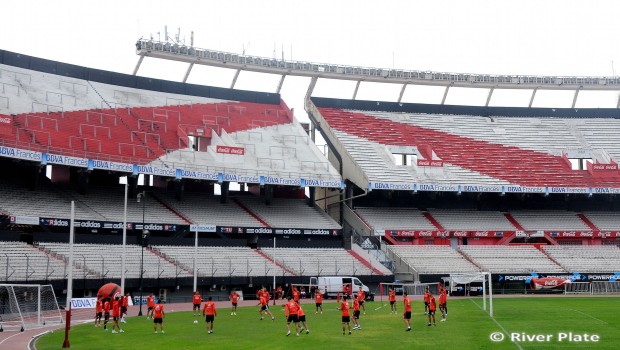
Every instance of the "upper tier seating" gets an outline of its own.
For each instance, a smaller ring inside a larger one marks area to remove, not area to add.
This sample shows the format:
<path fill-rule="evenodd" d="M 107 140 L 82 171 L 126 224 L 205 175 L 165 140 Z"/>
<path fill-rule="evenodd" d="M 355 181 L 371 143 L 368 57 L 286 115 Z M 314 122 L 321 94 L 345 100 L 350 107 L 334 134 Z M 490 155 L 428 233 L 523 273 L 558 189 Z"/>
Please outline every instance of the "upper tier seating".
<path fill-rule="evenodd" d="M 497 231 L 514 231 L 516 229 L 501 212 L 493 211 L 461 210 L 429 209 L 429 213 L 439 222 L 444 229 L 449 230 L 459 230 L 482 231 L 488 230 Z"/>
<path fill-rule="evenodd" d="M 473 245 L 468 245 L 458 248 L 485 271 L 493 273 L 565 273 L 566 271 L 552 261 L 540 251 L 532 246 Z"/>
<path fill-rule="evenodd" d="M 599 230 L 608 231 L 620 231 L 620 213 L 616 212 L 585 212 L 584 214 Z"/>
<path fill-rule="evenodd" d="M 325 213 L 316 207 L 307 205 L 306 201 L 301 199 L 295 199 L 273 198 L 270 204 L 266 206 L 264 198 L 254 196 L 241 196 L 236 198 L 241 204 L 265 222 L 271 227 L 290 228 L 327 229 L 339 229 L 342 227 Z"/>
<path fill-rule="evenodd" d="M 513 211 L 509 213 L 525 230 L 532 231 L 542 230 L 543 231 L 557 231 L 561 230 L 572 231 L 587 231 L 592 230 L 573 212 L 549 210 L 538 210 L 536 211 Z"/>
<path fill-rule="evenodd" d="M 479 272 L 479 269 L 462 255 L 448 246 L 431 246 L 409 245 L 396 245 L 387 247 L 397 256 L 419 273 L 432 274 L 464 273 Z"/>
<path fill-rule="evenodd" d="M 610 272 L 608 273 L 620 272 L 620 248 L 616 246 L 570 246 L 566 245 L 560 246 L 554 246 L 546 245 L 542 249 L 569 272 L 588 273 L 593 272 L 597 273 Z"/>
<path fill-rule="evenodd" d="M 0 132 L 0 144 L 8 146 L 69 156 L 134 164 L 149 164 L 164 168 L 200 171 L 211 174 L 223 173 L 250 176 L 264 175 L 287 178 L 303 178 L 340 182 L 340 176 L 314 144 L 285 103 L 269 104 L 222 100 L 123 87 L 43 73 L 0 64 L 0 82 L 8 86 L 19 86 L 18 93 L 8 92 L 7 104 L 0 103 L 0 118 L 11 121 L 8 126 L 3 123 Z M 243 155 L 218 153 L 215 146 L 239 147 L 244 149 Z M 200 153 L 191 149 L 194 138 L 200 138 Z"/>
<path fill-rule="evenodd" d="M 576 132 L 568 120 L 533 118 L 514 119 L 506 118 L 500 119 L 505 128 L 489 122 L 490 118 L 472 117 L 472 123 L 465 117 L 423 115 L 425 116 L 380 112 L 361 112 L 327 108 L 318 108 L 321 114 L 336 137 L 338 142 L 342 144 L 371 182 L 418 183 L 478 185 L 507 185 L 563 187 L 620 187 L 620 173 L 601 178 L 595 177 L 586 171 L 572 170 L 561 156 L 562 151 L 585 148 L 595 150 L 597 145 L 590 146 L 589 138 L 598 139 L 596 133 L 584 134 Z M 417 147 L 419 156 L 424 153 L 420 150 L 429 147 L 444 162 L 444 166 L 437 169 L 415 166 L 396 166 L 387 146 Z M 616 154 L 618 146 L 606 144 L 611 148 L 608 154 Z M 582 125 L 591 125 L 592 121 L 584 121 Z M 612 120 L 613 125 L 620 124 L 617 120 Z M 508 138 L 508 133 L 516 136 Z"/>
<path fill-rule="evenodd" d="M 355 211 L 371 228 L 376 229 L 407 230 L 434 230 L 438 229 L 417 209 L 413 208 L 369 208 L 357 208 Z"/>

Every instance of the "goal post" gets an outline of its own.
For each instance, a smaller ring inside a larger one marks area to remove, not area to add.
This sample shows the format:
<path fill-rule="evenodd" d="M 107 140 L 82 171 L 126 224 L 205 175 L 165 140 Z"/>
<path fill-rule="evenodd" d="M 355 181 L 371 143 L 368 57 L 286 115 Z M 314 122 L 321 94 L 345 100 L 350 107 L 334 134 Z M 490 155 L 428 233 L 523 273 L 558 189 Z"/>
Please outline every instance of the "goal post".
<path fill-rule="evenodd" d="M 591 283 L 589 282 L 572 282 L 570 283 L 565 283 L 564 286 L 564 294 L 590 294 L 592 293 L 591 288 Z"/>
<path fill-rule="evenodd" d="M 591 284 L 591 294 L 620 294 L 620 281 L 592 281 Z"/>
<path fill-rule="evenodd" d="M 62 316 L 56 298 L 55 294 L 51 285 L 2 284 L 0 284 L 0 330 L 23 330 L 39 328 L 47 324 L 53 323 L 62 324 Z"/>
<path fill-rule="evenodd" d="M 494 317 L 493 303 L 492 276 L 490 272 L 481 272 L 479 273 L 466 273 L 450 274 L 447 280 L 449 284 L 450 291 L 454 290 L 455 286 L 460 284 L 468 286 L 472 283 L 482 283 L 483 306 L 483 310 L 488 312 L 491 317 Z M 487 311 L 487 297 L 489 306 Z"/>

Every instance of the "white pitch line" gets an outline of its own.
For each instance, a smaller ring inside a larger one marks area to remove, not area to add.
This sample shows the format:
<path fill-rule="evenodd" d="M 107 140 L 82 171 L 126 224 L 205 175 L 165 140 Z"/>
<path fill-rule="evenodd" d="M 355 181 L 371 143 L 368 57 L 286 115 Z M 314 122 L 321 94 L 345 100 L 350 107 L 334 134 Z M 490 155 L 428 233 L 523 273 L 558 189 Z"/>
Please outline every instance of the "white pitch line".
<path fill-rule="evenodd" d="M 507 337 L 506 339 L 510 339 L 510 335 L 506 329 L 493 317 L 490 318 L 502 329 L 502 330 Z M 518 349 L 523 350 L 523 349 L 519 343 L 515 341 L 513 342 L 517 347 Z M 481 306 L 476 303 L 470 298 L 469 300 L 473 303 L 479 308 L 484 311 Z"/>
<path fill-rule="evenodd" d="M 584 312 L 577 310 L 573 309 L 569 309 L 569 310 L 574 311 L 581 314 L 591 318 L 593 319 L 609 325 L 609 323 L 600 319 L 590 315 Z"/>
<path fill-rule="evenodd" d="M 21 333 L 17 333 L 8 337 L 1 341 L 0 340 L 0 345 L 1 345 L 6 341 L 15 336 L 21 335 L 23 333 L 19 332 Z"/>
<path fill-rule="evenodd" d="M 383 304 L 383 305 L 374 309 L 376 311 L 386 306 L 388 304 Z"/>

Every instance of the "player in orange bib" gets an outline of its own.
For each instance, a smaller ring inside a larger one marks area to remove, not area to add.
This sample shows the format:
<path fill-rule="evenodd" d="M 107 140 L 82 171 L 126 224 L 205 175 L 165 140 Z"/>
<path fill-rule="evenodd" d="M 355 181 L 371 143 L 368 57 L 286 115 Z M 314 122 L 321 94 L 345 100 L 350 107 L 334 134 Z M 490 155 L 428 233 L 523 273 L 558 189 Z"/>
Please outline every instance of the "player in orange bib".
<path fill-rule="evenodd" d="M 445 287 L 441 291 L 439 298 L 439 308 L 441 312 L 442 316 L 442 318 L 440 322 L 444 322 L 446 321 L 447 313 L 447 292 Z"/>
<path fill-rule="evenodd" d="M 96 311 L 94 327 L 100 327 L 101 323 L 101 319 L 103 314 L 103 303 L 101 299 L 102 298 L 97 298 L 96 305 Z"/>
<path fill-rule="evenodd" d="M 353 317 L 353 321 L 354 325 L 353 330 L 357 330 L 361 329 L 361 325 L 359 324 L 360 310 L 360 303 L 358 299 L 356 298 L 354 298 L 353 303 L 353 311 L 354 309 Z"/>
<path fill-rule="evenodd" d="M 117 297 L 113 303 L 112 306 L 112 314 L 113 320 L 112 333 L 117 333 L 116 329 L 118 329 L 118 334 L 119 333 L 123 333 L 125 331 L 120 328 L 119 322 L 121 315 L 121 303 L 120 298 Z"/>
<path fill-rule="evenodd" d="M 153 294 L 151 293 L 147 298 L 147 309 L 148 307 L 147 315 L 147 319 L 152 318 L 153 316 L 153 309 L 155 305 L 155 298 Z"/>
<path fill-rule="evenodd" d="M 429 287 L 426 287 L 423 299 L 425 307 L 424 312 L 425 316 L 428 312 L 430 299 L 430 292 L 428 288 Z"/>
<path fill-rule="evenodd" d="M 229 297 L 229 300 L 230 298 L 232 304 L 231 315 L 236 315 L 237 308 L 239 297 L 240 297 L 236 290 L 233 290 Z"/>
<path fill-rule="evenodd" d="M 289 295 L 288 301 L 285 305 L 285 315 L 287 318 L 287 332 L 286 336 L 289 336 L 291 334 L 290 325 L 291 322 L 294 322 L 296 331 L 296 335 L 299 336 L 299 319 L 298 314 L 299 308 L 299 304 L 292 300 L 292 299 Z"/>
<path fill-rule="evenodd" d="M 260 320 L 263 320 L 264 318 L 263 314 L 268 314 L 271 318 L 273 322 L 275 319 L 274 315 L 270 312 L 268 302 L 269 299 L 265 297 L 264 293 L 259 293 L 260 297 L 259 302 L 260 308 L 259 310 Z"/>
<path fill-rule="evenodd" d="M 365 314 L 366 314 L 365 305 L 365 293 L 362 288 L 361 286 L 357 294 L 357 299 L 360 306 L 364 313 Z"/>
<path fill-rule="evenodd" d="M 217 315 L 216 306 L 214 302 L 212 302 L 212 297 L 208 297 L 208 301 L 205 304 L 202 313 L 203 316 L 207 315 L 205 319 L 208 331 L 208 335 L 213 333 L 213 327 L 215 316 Z"/>
<path fill-rule="evenodd" d="M 321 314 L 323 313 L 323 309 L 322 304 L 323 296 L 319 288 L 318 287 L 315 291 L 315 308 L 316 306 L 315 314 L 318 314 L 320 308 L 320 312 Z"/>
<path fill-rule="evenodd" d="M 108 332 L 107 331 L 107 324 L 109 321 L 110 315 L 111 305 L 108 299 L 106 298 L 103 304 L 104 318 L 104 331 Z"/>
<path fill-rule="evenodd" d="M 299 303 L 300 298 L 300 294 L 299 290 L 295 287 L 293 287 L 292 293 L 293 297 L 293 301 L 296 301 L 294 302 Z"/>
<path fill-rule="evenodd" d="M 436 301 L 433 295 L 429 292 L 429 302 L 428 321 L 428 326 L 431 326 L 431 320 L 432 322 L 432 326 L 436 326 L 435 321 Z"/>
<path fill-rule="evenodd" d="M 123 297 L 121 297 L 121 318 L 120 322 L 125 323 L 126 323 L 125 317 L 126 319 L 129 303 L 130 294 L 129 293 L 125 293 L 127 294 Z"/>
<path fill-rule="evenodd" d="M 348 298 L 346 294 L 343 297 L 343 301 L 342 301 L 338 310 L 341 310 L 341 314 L 342 330 L 344 336 L 345 334 L 345 323 L 348 328 L 349 335 L 351 335 L 350 318 L 350 314 L 349 309 L 350 307 L 347 301 Z"/>
<path fill-rule="evenodd" d="M 193 297 L 193 302 L 192 300 L 193 306 L 193 316 L 196 316 L 197 312 L 199 313 L 200 311 L 202 300 L 202 298 L 199 292 L 197 291 L 195 291 Z"/>
<path fill-rule="evenodd" d="M 298 319 L 300 324 L 301 324 L 300 328 L 300 332 L 303 332 L 304 328 L 306 330 L 306 334 L 310 333 L 309 332 L 309 327 L 307 326 L 305 313 L 301 305 L 302 304 L 298 304 Z"/>
<path fill-rule="evenodd" d="M 154 329 L 154 333 L 157 333 L 157 327 L 158 323 L 160 325 L 161 333 L 163 334 L 166 332 L 164 331 L 163 318 L 165 317 L 164 306 L 163 304 L 159 303 L 154 306 L 153 311 Z"/>
<path fill-rule="evenodd" d="M 411 325 L 410 320 L 411 322 L 411 302 L 406 292 L 403 292 L 404 300 L 403 298 L 404 306 L 404 321 L 407 327 L 406 331 L 411 331 Z"/>
<path fill-rule="evenodd" d="M 396 293 L 393 287 L 390 287 L 389 290 L 389 300 L 391 308 L 391 313 L 395 314 L 397 313 L 396 300 Z"/>

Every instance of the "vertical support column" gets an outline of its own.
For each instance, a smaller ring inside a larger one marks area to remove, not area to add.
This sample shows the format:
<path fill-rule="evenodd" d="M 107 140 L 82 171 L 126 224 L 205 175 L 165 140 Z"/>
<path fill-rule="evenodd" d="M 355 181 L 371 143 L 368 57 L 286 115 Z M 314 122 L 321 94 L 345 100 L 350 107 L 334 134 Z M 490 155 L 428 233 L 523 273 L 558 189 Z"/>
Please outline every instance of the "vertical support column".
<path fill-rule="evenodd" d="M 533 89 L 531 97 L 528 107 L 530 108 L 532 107 L 535 96 L 537 92 L 538 88 L 534 88 L 534 91 Z"/>
<path fill-rule="evenodd" d="M 493 93 L 495 88 L 496 87 L 492 87 L 489 91 L 485 105 L 485 107 L 488 107 L 489 104 Z"/>
<path fill-rule="evenodd" d="M 405 91 L 408 84 L 409 83 L 404 83 L 402 87 L 399 95 L 397 103 L 398 102 L 399 104 L 402 100 L 402 96 L 403 97 Z"/>
<path fill-rule="evenodd" d="M 314 76 L 311 80 L 306 93 L 304 101 L 304 104 L 306 108 L 307 111 L 308 109 L 308 102 L 312 94 L 318 79 L 318 76 Z"/>
<path fill-rule="evenodd" d="M 452 85 L 447 85 L 449 86 L 446 86 L 443 97 L 441 103 L 441 105 L 444 105 L 450 88 L 451 86 Z"/>
<path fill-rule="evenodd" d="M 185 74 L 183 79 L 183 83 L 187 83 L 186 82 L 191 71 L 194 65 L 193 61 L 189 66 Z"/>
<path fill-rule="evenodd" d="M 579 88 L 575 90 L 575 92 L 571 108 L 575 108 L 576 102 L 578 98 L 579 93 L 581 89 L 581 87 L 579 87 Z"/>
<path fill-rule="evenodd" d="M 143 60 L 145 56 L 141 55 L 138 62 L 137 61 L 137 65 L 135 67 L 132 75 L 136 75 Z"/>
<path fill-rule="evenodd" d="M 279 94 L 283 85 L 283 83 L 285 79 L 286 75 L 284 74 L 282 75 L 277 88 L 276 93 L 278 93 Z"/>
<path fill-rule="evenodd" d="M 240 69 L 238 69 L 235 74 L 235 77 L 234 75 L 231 85 L 231 87 L 229 88 L 233 89 L 235 85 L 237 80 L 240 73 Z"/>
<path fill-rule="evenodd" d="M 356 96 L 358 92 L 360 84 L 361 84 L 361 80 L 358 80 L 356 84 L 356 85 L 353 95 L 352 100 L 356 100 Z"/>

